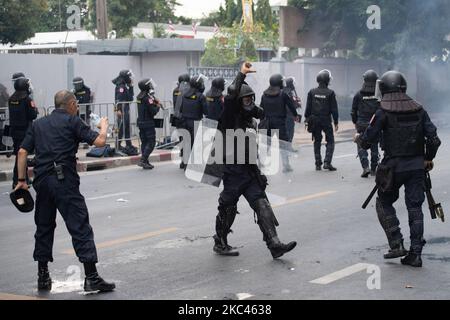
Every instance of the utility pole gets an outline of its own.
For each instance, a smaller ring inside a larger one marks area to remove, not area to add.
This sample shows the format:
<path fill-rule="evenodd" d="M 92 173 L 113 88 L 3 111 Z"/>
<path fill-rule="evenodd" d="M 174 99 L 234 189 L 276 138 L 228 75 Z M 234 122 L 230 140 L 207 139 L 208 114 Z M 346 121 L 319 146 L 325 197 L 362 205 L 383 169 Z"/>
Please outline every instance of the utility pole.
<path fill-rule="evenodd" d="M 106 0 L 96 0 L 96 6 L 97 24 L 97 28 L 98 38 L 101 39 L 107 39 L 108 37 L 108 22 L 107 9 L 107 5 Z"/>

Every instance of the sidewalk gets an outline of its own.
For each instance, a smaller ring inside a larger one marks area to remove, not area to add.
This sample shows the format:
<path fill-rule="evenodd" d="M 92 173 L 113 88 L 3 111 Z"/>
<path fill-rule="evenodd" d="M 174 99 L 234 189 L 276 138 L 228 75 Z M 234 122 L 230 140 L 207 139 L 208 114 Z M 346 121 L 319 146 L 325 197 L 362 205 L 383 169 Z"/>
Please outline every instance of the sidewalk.
<path fill-rule="evenodd" d="M 86 154 L 90 151 L 80 148 L 78 155 L 77 153 L 78 161 L 77 168 L 78 172 L 82 172 L 97 171 L 133 165 L 137 165 L 141 157 L 139 156 L 125 157 L 103 158 L 99 159 L 86 157 Z M 0 182 L 8 181 L 12 181 L 15 156 L 8 158 L 4 155 L 0 155 Z M 150 162 L 153 163 L 169 161 L 175 160 L 179 158 L 179 150 L 157 150 L 150 156 Z M 336 136 L 336 143 L 351 141 L 355 132 L 353 124 L 349 121 L 340 123 L 340 130 Z M 296 134 L 294 140 L 294 146 L 309 145 L 313 144 L 311 136 L 306 130 L 304 124 L 296 126 Z M 29 172 L 30 178 L 34 174 L 30 168 Z M 139 147 L 138 141 L 134 141 L 134 146 Z"/>

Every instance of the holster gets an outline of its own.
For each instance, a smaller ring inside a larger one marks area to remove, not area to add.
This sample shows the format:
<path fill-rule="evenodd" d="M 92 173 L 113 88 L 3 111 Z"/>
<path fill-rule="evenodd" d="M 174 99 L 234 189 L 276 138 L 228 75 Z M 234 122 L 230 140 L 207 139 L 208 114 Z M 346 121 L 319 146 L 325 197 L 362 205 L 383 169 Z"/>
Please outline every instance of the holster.
<path fill-rule="evenodd" d="M 378 187 L 379 190 L 384 193 L 387 192 L 392 192 L 394 187 L 395 182 L 394 175 L 394 168 L 395 167 L 386 165 L 386 161 L 384 161 L 378 166 L 376 176 L 376 183 Z"/>

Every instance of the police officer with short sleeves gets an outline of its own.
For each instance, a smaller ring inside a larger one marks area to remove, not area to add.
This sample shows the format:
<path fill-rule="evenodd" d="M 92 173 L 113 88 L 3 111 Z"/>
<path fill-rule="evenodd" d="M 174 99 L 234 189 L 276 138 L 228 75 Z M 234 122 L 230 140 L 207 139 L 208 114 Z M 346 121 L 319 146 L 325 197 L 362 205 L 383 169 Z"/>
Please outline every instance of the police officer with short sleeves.
<path fill-rule="evenodd" d="M 36 191 L 36 200 L 35 221 L 36 225 L 34 259 L 38 264 L 38 290 L 51 291 L 52 282 L 48 268 L 48 262 L 53 262 L 53 244 L 57 210 L 61 214 L 70 233 L 76 254 L 85 269 L 86 277 L 84 288 L 86 292 L 101 291 L 106 292 L 115 289 L 115 284 L 105 282 L 97 273 L 96 264 L 98 260 L 93 231 L 89 221 L 89 216 L 84 197 L 80 193 L 80 178 L 77 172 L 76 156 L 79 143 L 86 143 L 100 147 L 105 145 L 107 136 L 108 120 L 102 119 L 100 133 L 92 131 L 89 126 L 77 116 L 78 108 L 76 97 L 69 91 L 65 90 L 57 93 L 55 97 L 55 111 L 50 115 L 35 121 L 28 131 L 19 152 L 19 182 L 16 189 L 28 189 L 25 177 L 27 155 L 34 151 L 36 155 L 36 164 L 34 168 L 35 179 L 33 185 Z"/>

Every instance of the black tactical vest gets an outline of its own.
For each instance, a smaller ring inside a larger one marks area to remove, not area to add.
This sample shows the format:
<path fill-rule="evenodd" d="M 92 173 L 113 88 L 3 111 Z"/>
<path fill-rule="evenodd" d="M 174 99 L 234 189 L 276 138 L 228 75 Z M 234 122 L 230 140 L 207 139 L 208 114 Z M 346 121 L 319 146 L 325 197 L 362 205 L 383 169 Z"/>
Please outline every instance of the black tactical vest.
<path fill-rule="evenodd" d="M 326 88 L 317 88 L 313 90 L 312 91 L 312 100 L 313 98 L 312 107 L 312 115 L 323 118 L 326 117 L 330 117 L 331 113 L 331 109 L 330 98 L 333 92 L 330 90 Z"/>
<path fill-rule="evenodd" d="M 79 91 L 74 92 L 75 95 L 79 104 L 87 104 L 91 103 L 91 92 L 89 88 L 86 87 Z"/>
<path fill-rule="evenodd" d="M 26 128 L 32 122 L 28 118 L 28 110 L 30 101 L 28 97 L 19 100 L 17 99 L 10 99 L 9 104 L 9 111 L 10 127 L 19 127 Z"/>
<path fill-rule="evenodd" d="M 201 120 L 203 117 L 203 107 L 201 101 L 201 93 L 197 92 L 188 97 L 184 96 L 183 95 L 182 108 L 182 117 L 186 119 L 193 120 Z"/>
<path fill-rule="evenodd" d="M 383 143 L 385 152 L 388 157 L 394 157 L 423 156 L 425 143 L 424 134 L 424 109 L 413 113 L 394 113 L 386 112 L 387 120 L 386 126 L 383 130 Z"/>
<path fill-rule="evenodd" d="M 139 127 L 142 127 L 148 125 L 154 125 L 154 118 L 156 114 L 157 114 L 159 110 L 158 109 L 155 105 L 154 103 L 155 99 L 154 97 L 147 94 L 148 95 L 138 96 L 137 100 L 138 118 L 137 123 Z"/>
<path fill-rule="evenodd" d="M 276 96 L 264 95 L 264 106 L 263 104 L 265 114 L 267 118 L 286 118 L 287 114 L 286 107 L 285 107 L 282 93 L 281 93 Z"/>
<path fill-rule="evenodd" d="M 373 116 L 379 108 L 380 104 L 377 98 L 373 96 L 366 96 L 362 95 L 360 103 L 358 107 L 358 119 L 357 124 L 361 126 L 368 126 Z"/>
<path fill-rule="evenodd" d="M 208 109 L 208 113 L 207 118 L 213 120 L 219 121 L 223 110 L 223 106 L 222 104 L 221 97 L 206 97 L 206 100 Z"/>

